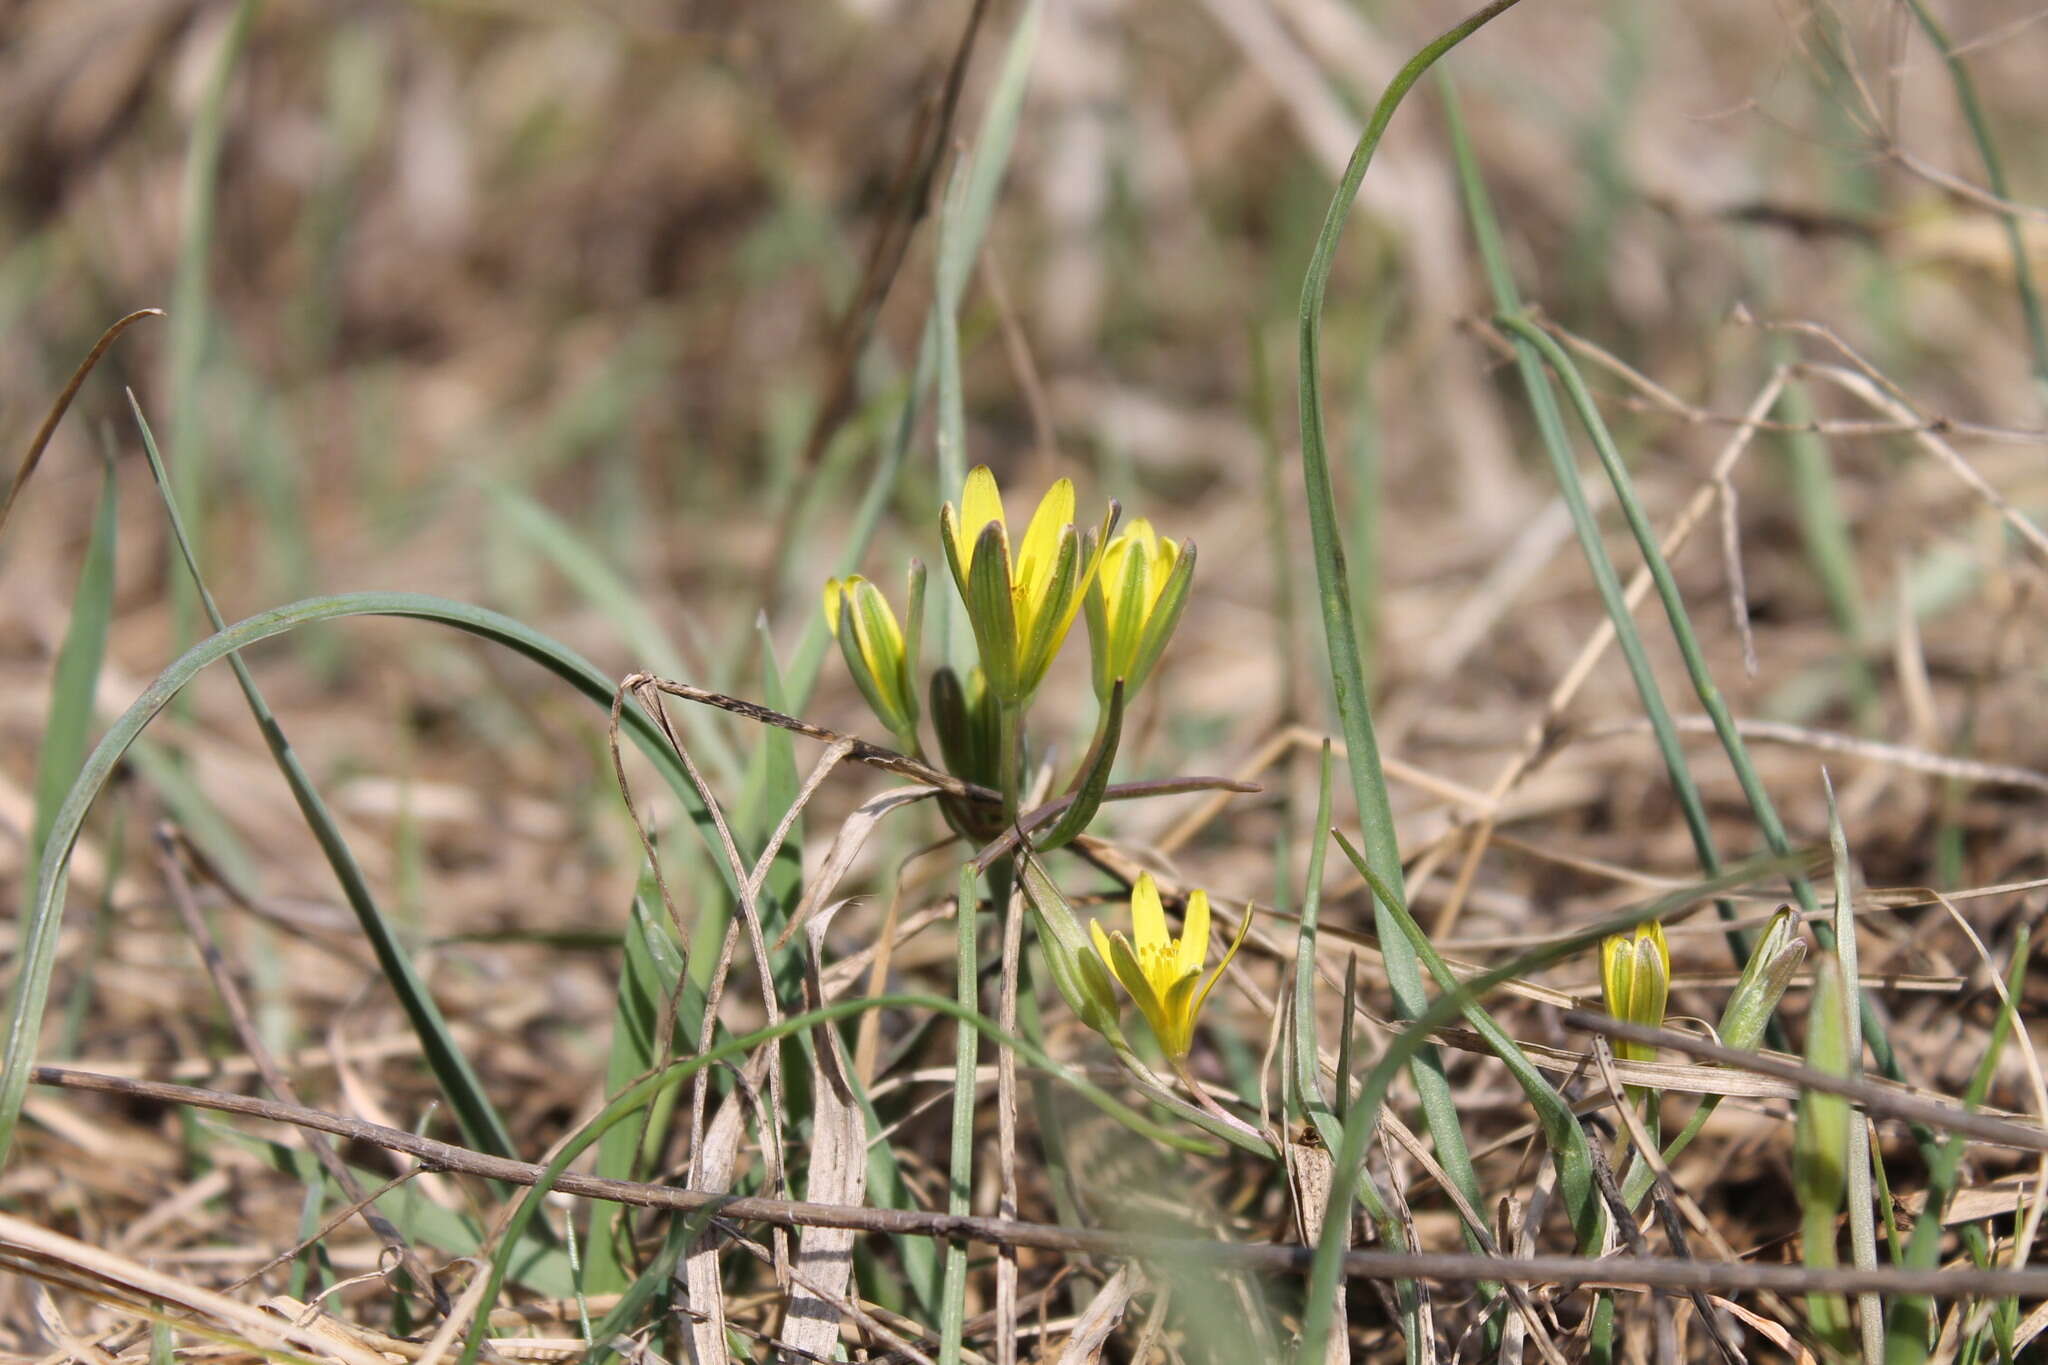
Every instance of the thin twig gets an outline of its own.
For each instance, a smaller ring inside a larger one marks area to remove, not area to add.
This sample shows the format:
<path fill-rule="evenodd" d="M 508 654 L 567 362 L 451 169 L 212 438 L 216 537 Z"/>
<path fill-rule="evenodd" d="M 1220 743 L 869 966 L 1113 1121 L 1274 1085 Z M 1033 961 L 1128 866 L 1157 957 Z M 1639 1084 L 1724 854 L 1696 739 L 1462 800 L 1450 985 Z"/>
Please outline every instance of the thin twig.
<path fill-rule="evenodd" d="M 1367 1279 L 1428 1279 L 1451 1283 L 1512 1279 L 1527 1284 L 1638 1286 L 1681 1290 L 1695 1286 L 1721 1293 L 1753 1291 L 1852 1293 L 1871 1290 L 1955 1298 L 1979 1295 L 2048 1298 L 2048 1269 L 1989 1271 L 1973 1269 L 1914 1271 L 1896 1268 L 1815 1270 L 1796 1266 L 1647 1259 L 1605 1260 L 1565 1256 L 1518 1258 L 1461 1254 L 1354 1251 L 1344 1257 L 1346 1274 Z M 1301 1272 L 1310 1266 L 1315 1249 L 1299 1245 L 1239 1243 L 1159 1236 L 914 1210 L 824 1205 L 796 1201 L 708 1194 L 679 1187 L 609 1179 L 565 1171 L 551 1187 L 563 1194 L 680 1211 L 715 1209 L 726 1218 L 794 1226 L 832 1226 L 889 1234 L 966 1240 L 1105 1256 L 1126 1256 L 1275 1273 Z M 189 1087 L 40 1065 L 31 1070 L 30 1082 L 172 1104 L 184 1104 L 319 1130 L 412 1155 L 427 1167 L 531 1186 L 545 1173 L 540 1165 L 500 1158 L 399 1130 L 293 1105 Z M 1663 1046 L 1696 1047 L 1696 1040 L 1655 1030 L 1639 1031 Z M 1970 1116 L 1946 1106 L 1929 1106 L 1966 1133 Z M 10 1247 L 7 1217 L 0 1214 L 0 1248 Z M 1752 1054 L 1736 1054 L 1746 1064 L 1758 1061 Z M 2030 1131 L 2048 1147 L 2048 1133 Z M 1591 1016 L 1569 1015 L 1574 1025 Z"/>

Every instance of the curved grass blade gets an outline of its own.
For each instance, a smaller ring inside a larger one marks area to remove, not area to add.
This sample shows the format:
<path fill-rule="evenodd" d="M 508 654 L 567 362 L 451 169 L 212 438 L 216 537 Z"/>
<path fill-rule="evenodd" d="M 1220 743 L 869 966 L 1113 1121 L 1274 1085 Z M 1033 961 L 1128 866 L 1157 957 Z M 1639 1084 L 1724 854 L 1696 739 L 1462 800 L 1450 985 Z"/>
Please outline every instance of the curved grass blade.
<path fill-rule="evenodd" d="M 1541 439 L 1574 526 L 1575 532 L 1649 723 L 1703 872 L 1710 877 L 1720 873 L 1721 859 L 1698 787 L 1688 768 L 1677 733 L 1578 475 L 1558 405 L 1535 346 L 1518 334 L 1513 337 L 1517 363 Z M 1498 311 L 1519 316 L 1522 306 L 1496 216 L 1467 136 L 1455 90 L 1447 77 L 1440 81 L 1468 217 Z M 1748 939 L 1733 929 L 1727 935 L 1733 962 L 1739 967 L 1750 957 Z M 1717 907 L 1724 921 L 1735 918 L 1734 906 L 1725 903 Z"/>
<path fill-rule="evenodd" d="M 480 476 L 477 482 L 496 504 L 505 524 L 519 539 L 542 555 L 570 585 L 611 622 L 621 638 L 646 667 L 672 678 L 688 678 L 691 672 L 664 629 L 626 579 L 567 523 L 525 493 L 503 481 Z M 736 782 L 742 768 L 731 743 L 700 708 L 692 708 L 684 713 L 684 723 L 689 729 L 693 753 L 702 752 L 724 782 Z"/>
<path fill-rule="evenodd" d="M 50 441 L 83 383 L 116 339 L 131 326 L 145 317 L 163 317 L 162 309 L 146 308 L 127 314 L 108 327 L 77 367 L 35 433 L 0 506 L 0 528 L 4 528 L 12 508 L 29 479 L 33 476 Z"/>
<path fill-rule="evenodd" d="M 38 865 L 36 898 L 18 936 L 18 963 L 4 1054 L 0 1054 L 0 1161 L 4 1161 L 20 1111 L 41 1030 L 61 918 L 68 860 L 90 806 L 143 730 L 206 666 L 254 644 L 310 624 L 358 616 L 387 616 L 428 620 L 494 641 L 550 670 L 608 715 L 614 691 L 613 683 L 579 655 L 517 621 L 486 609 L 423 594 L 368 592 L 309 599 L 261 613 L 201 641 L 172 663 L 112 725 L 81 767 L 55 817 Z M 621 721 L 691 811 L 699 805 L 687 775 L 653 721 L 637 708 L 625 708 Z"/>
<path fill-rule="evenodd" d="M 1389 887 L 1399 889 L 1402 873 L 1388 792 L 1378 753 L 1338 519 L 1320 396 L 1321 314 L 1343 226 L 1378 145 L 1394 113 L 1414 84 L 1439 58 L 1518 0 L 1494 0 L 1417 52 L 1391 80 L 1373 110 L 1330 205 L 1304 278 L 1299 323 L 1299 391 L 1302 461 L 1320 604 L 1334 689 L 1368 861 Z M 1432 1047 L 1419 1047 L 1412 1068 L 1427 1127 L 1446 1172 L 1476 1207 L 1481 1201 L 1477 1178 L 1440 1059 Z M 1385 906 L 1375 901 L 1375 919 L 1397 1012 L 1412 1020 L 1427 1009 L 1427 996 L 1416 956 Z M 1325 1275 L 1305 1310 L 1309 1326 L 1302 1348 L 1303 1361 L 1321 1361 L 1335 1280 Z M 1349 1186 L 1351 1172 L 1339 1174 Z"/>
<path fill-rule="evenodd" d="M 401 942 L 383 915 L 349 846 L 261 693 L 239 652 L 227 660 L 274 760 L 289 785 L 302 814 L 321 847 L 378 962 L 379 969 L 406 1012 L 427 1059 L 470 1144 L 496 1155 L 513 1156 L 514 1148 L 509 1131 L 491 1103 L 479 1077 L 457 1045 L 423 981 L 418 976 Z M 174 540 L 204 613 L 217 633 L 227 626 L 206 583 L 154 437 L 131 392 L 129 396 Z"/>

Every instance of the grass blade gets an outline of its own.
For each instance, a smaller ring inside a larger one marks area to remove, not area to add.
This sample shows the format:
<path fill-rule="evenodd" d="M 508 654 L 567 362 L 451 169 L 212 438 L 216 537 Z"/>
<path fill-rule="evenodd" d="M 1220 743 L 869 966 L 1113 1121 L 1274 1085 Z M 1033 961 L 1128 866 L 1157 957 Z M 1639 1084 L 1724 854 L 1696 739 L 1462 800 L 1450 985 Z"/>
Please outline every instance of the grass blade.
<path fill-rule="evenodd" d="M 218 185 L 229 87 L 247 42 L 257 6 L 255 0 L 240 0 L 227 24 L 194 119 L 180 193 L 183 229 L 173 283 L 168 350 L 172 466 L 177 472 L 176 497 L 192 518 L 191 532 L 194 544 L 203 550 L 208 512 L 208 443 L 201 438 L 199 382 L 210 340 L 211 323 L 207 281 L 214 236 L 215 198 Z M 173 640 L 181 643 L 192 635 L 196 589 L 178 573 L 176 549 L 170 571 L 173 606 Z"/>
<path fill-rule="evenodd" d="M 957 1031 L 955 1079 L 949 1158 L 948 1212 L 957 1216 L 971 1211 L 973 1137 L 979 1036 L 963 1017 Z M 958 1008 L 970 1014 L 978 1013 L 978 971 L 976 937 L 979 904 L 975 878 L 970 869 L 962 867 L 956 893 L 956 984 Z M 940 1301 L 940 1365 L 957 1365 L 961 1358 L 965 1315 L 967 1249 L 964 1242 L 954 1240 L 946 1245 Z"/>
<path fill-rule="evenodd" d="M 1299 396 L 1303 471 L 1321 611 L 1336 700 L 1368 862 L 1390 889 L 1400 890 L 1402 868 L 1385 778 L 1382 772 L 1364 674 L 1326 442 L 1320 392 L 1321 319 L 1331 271 L 1346 218 L 1379 143 L 1397 108 L 1418 79 L 1443 55 L 1518 0 L 1494 0 L 1417 52 L 1393 77 L 1377 103 L 1330 204 L 1304 278 L 1299 323 Z M 1433 1048 L 1418 1048 L 1412 1067 L 1426 1122 L 1441 1164 L 1475 1207 L 1482 1197 L 1441 1062 Z M 1405 1018 L 1414 1019 L 1427 1009 L 1427 996 L 1417 958 L 1386 906 L 1375 898 L 1375 921 L 1397 1010 Z M 1319 1272 L 1311 1287 L 1301 1359 L 1320 1362 L 1335 1289 L 1334 1271 L 1322 1273 L 1319 1247 Z M 1322 1244 L 1334 1258 L 1342 1240 L 1326 1234 Z M 1352 1173 L 1340 1171 L 1340 1182 L 1352 1184 Z M 1347 1150 L 1359 1135 L 1346 1133 Z"/>
<path fill-rule="evenodd" d="M 1710 877 L 1719 873 L 1721 861 L 1699 790 L 1686 764 L 1676 728 L 1661 693 L 1579 478 L 1557 404 L 1535 346 L 1517 333 L 1514 338 L 1517 363 L 1537 427 L 1586 560 L 1648 720 L 1703 872 Z M 1447 77 L 1440 80 L 1468 216 L 1498 311 L 1519 317 L 1521 302 L 1507 259 L 1500 227 L 1467 137 L 1455 91 Z M 1727 942 L 1738 967 L 1749 957 L 1748 941 L 1739 932 L 1730 931 Z M 1735 918 L 1732 904 L 1718 907 L 1724 920 Z"/>
<path fill-rule="evenodd" d="M 483 478 L 477 480 L 496 505 L 505 526 L 548 560 L 569 584 L 612 623 L 620 637 L 644 667 L 671 678 L 686 679 L 692 674 L 664 629 L 626 579 L 566 523 L 531 497 L 503 481 Z M 742 767 L 730 742 L 699 708 L 692 708 L 684 714 L 694 753 L 703 753 L 724 782 L 736 781 Z"/>
<path fill-rule="evenodd" d="M 410 960 L 398 936 L 380 910 L 356 859 L 261 693 L 240 653 L 231 653 L 227 660 L 262 734 L 307 823 L 317 839 L 377 959 L 380 970 L 406 1012 L 430 1066 L 456 1114 L 462 1131 L 472 1145 L 497 1155 L 512 1156 L 514 1149 L 511 1136 Z M 130 398 L 173 537 L 203 609 L 217 633 L 227 626 L 204 580 L 195 549 L 186 532 L 180 508 L 152 434 L 131 394 Z"/>
<path fill-rule="evenodd" d="M 103 473 L 102 489 L 73 602 L 71 617 L 55 660 L 50 701 L 36 776 L 32 847 L 40 848 L 47 838 L 71 775 L 76 772 L 87 750 L 96 692 L 112 614 L 117 527 L 117 491 L 114 465 L 109 460 Z M 24 890 L 32 905 L 36 889 L 33 880 L 24 880 Z"/>
<path fill-rule="evenodd" d="M 538 663 L 581 692 L 602 714 L 609 714 L 615 685 L 579 655 L 519 622 L 486 609 L 421 594 L 373 592 L 315 598 L 260 613 L 199 642 L 162 672 L 113 724 L 81 766 L 58 810 L 40 853 L 36 898 L 18 936 L 17 965 L 4 1054 L 0 1054 L 0 1162 L 8 1152 L 35 1058 L 60 926 L 69 856 L 92 804 L 143 730 L 205 667 L 259 642 L 308 625 L 357 616 L 389 616 L 427 620 L 491 640 Z M 699 808 L 690 780 L 654 722 L 637 708 L 625 708 L 622 722 L 691 812 Z"/>

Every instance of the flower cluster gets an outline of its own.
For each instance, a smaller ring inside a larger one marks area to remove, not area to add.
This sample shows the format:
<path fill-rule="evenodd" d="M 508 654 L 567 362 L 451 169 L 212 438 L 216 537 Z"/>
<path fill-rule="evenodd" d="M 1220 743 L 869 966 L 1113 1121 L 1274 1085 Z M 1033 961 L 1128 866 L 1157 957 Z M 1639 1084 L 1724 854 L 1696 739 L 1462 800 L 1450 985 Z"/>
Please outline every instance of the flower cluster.
<path fill-rule="evenodd" d="M 1072 482 L 1061 478 L 1046 491 L 1014 545 L 997 481 L 984 465 L 969 473 L 957 503 L 947 501 L 940 515 L 942 550 L 974 636 L 979 663 L 964 676 L 943 667 L 931 678 L 929 712 L 943 762 L 961 780 L 1001 791 L 1016 774 L 1003 771 L 1004 753 L 1079 615 L 1087 613 L 1095 690 L 1104 711 L 1089 763 L 1110 761 L 1102 740 L 1118 681 L 1126 703 L 1144 685 L 1165 650 L 1188 596 L 1195 560 L 1194 547 L 1162 536 L 1143 518 L 1117 534 L 1118 507 L 1112 500 L 1096 523 L 1083 527 Z M 872 711 L 905 750 L 921 756 L 918 669 L 924 582 L 922 567 L 912 563 L 907 617 L 901 623 L 880 588 L 859 574 L 828 581 L 823 596 L 825 614 L 852 677 Z M 969 813 L 970 832 L 987 834 L 987 821 Z"/>
<path fill-rule="evenodd" d="M 1148 681 L 1166 649 L 1189 595 L 1196 558 L 1194 545 L 1163 536 L 1142 517 L 1118 533 L 1114 501 L 1093 524 L 1080 521 L 1074 486 L 1064 477 L 1048 488 L 1014 543 L 997 481 L 986 466 L 974 469 L 940 514 L 941 546 L 973 636 L 978 663 L 961 671 L 942 666 L 931 676 L 924 708 L 917 683 L 924 585 L 922 566 L 911 566 L 907 615 L 901 622 L 878 586 L 858 574 L 826 583 L 823 608 L 849 672 L 869 707 L 905 751 L 923 759 L 920 725 L 928 716 L 947 772 L 1002 801 L 950 799 L 944 808 L 957 831 L 977 839 L 993 838 L 1019 816 L 1024 716 L 1079 616 L 1086 614 L 1099 716 L 1095 738 L 1074 777 L 1066 811 L 1057 823 L 1035 827 L 1031 844 L 1042 851 L 1076 836 L 1094 816 L 1114 755 L 1123 709 Z M 1092 945 L 1040 871 L 1030 866 L 1042 887 L 1032 900 L 1057 902 L 1056 921 L 1040 920 L 1058 986 L 1092 1028 L 1116 1034 L 1115 983 L 1121 983 L 1175 1067 L 1185 1064 L 1198 1013 L 1249 927 L 1249 913 L 1221 962 L 1205 974 L 1211 912 L 1205 891 L 1190 893 L 1180 937 L 1169 936 L 1160 890 L 1149 874 L 1140 878 L 1130 897 L 1133 937 L 1092 924 Z"/>

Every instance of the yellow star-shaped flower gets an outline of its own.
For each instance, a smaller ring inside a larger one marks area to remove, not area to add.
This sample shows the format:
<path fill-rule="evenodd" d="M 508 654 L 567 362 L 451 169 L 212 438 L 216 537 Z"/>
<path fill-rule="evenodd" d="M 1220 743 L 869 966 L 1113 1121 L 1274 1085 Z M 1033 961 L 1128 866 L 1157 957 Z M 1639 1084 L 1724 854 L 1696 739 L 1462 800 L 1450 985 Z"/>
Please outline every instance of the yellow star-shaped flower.
<path fill-rule="evenodd" d="M 1195 1022 L 1206 998 L 1241 945 L 1252 920 L 1249 907 L 1224 957 L 1213 970 L 1204 975 L 1210 927 L 1210 904 L 1205 890 L 1191 891 L 1181 937 L 1171 938 L 1155 880 L 1147 872 L 1134 885 L 1130 903 L 1136 946 L 1120 931 L 1105 932 L 1098 920 L 1090 922 L 1094 947 L 1138 1007 L 1166 1054 L 1178 1064 L 1191 1050 Z"/>

